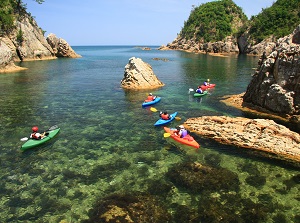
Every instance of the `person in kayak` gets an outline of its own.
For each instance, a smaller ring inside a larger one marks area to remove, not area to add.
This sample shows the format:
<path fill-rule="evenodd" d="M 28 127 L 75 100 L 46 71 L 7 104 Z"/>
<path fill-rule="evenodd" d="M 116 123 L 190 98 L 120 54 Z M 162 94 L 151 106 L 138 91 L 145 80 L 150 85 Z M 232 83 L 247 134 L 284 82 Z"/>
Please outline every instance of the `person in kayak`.
<path fill-rule="evenodd" d="M 144 101 L 147 102 L 155 100 L 156 96 L 153 96 L 152 92 L 151 94 L 150 92 L 146 100 Z"/>
<path fill-rule="evenodd" d="M 205 86 L 209 86 L 210 85 L 209 81 L 210 83 L 210 79 L 207 79 L 207 81 L 204 81 L 203 85 Z"/>
<path fill-rule="evenodd" d="M 160 110 L 160 115 L 159 115 L 163 120 L 167 120 L 171 119 L 171 116 L 166 112 L 168 111 L 161 112 Z"/>
<path fill-rule="evenodd" d="M 39 127 L 36 126 L 32 127 L 32 132 L 30 136 L 31 139 L 34 139 L 39 140 L 43 138 L 44 138 L 45 134 L 45 131 L 43 134 L 39 133 L 38 132 L 38 128 Z"/>
<path fill-rule="evenodd" d="M 197 91 L 196 89 L 196 93 L 202 94 L 203 92 L 203 91 L 201 87 L 202 86 L 198 86 Z"/>
<path fill-rule="evenodd" d="M 183 138 L 188 135 L 188 133 L 186 129 L 185 129 L 183 125 L 181 125 L 177 127 L 177 131 L 175 132 L 173 132 L 181 138 Z"/>

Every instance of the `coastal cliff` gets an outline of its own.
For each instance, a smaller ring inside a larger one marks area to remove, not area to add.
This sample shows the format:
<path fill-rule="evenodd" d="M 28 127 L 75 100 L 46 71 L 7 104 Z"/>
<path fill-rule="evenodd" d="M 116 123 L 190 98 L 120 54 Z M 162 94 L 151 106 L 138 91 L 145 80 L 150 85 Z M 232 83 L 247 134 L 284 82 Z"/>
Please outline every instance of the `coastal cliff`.
<path fill-rule="evenodd" d="M 262 12 L 248 19 L 240 7 L 235 4 L 232 0 L 221 0 L 205 3 L 193 8 L 187 21 L 185 21 L 182 29 L 175 39 L 170 43 L 161 46 L 159 50 L 180 50 L 197 53 L 220 54 L 230 54 L 228 53 L 254 55 L 259 56 L 264 52 L 267 54 L 271 53 L 276 45 L 276 41 L 292 32 L 295 27 L 300 24 L 299 13 L 299 1 L 293 0 L 276 0 L 271 7 L 262 10 Z"/>
<path fill-rule="evenodd" d="M 10 72 L 23 69 L 27 69 L 15 65 L 14 62 L 21 61 L 42 60 L 55 59 L 58 57 L 68 57 L 73 58 L 80 57 L 80 55 L 76 54 L 66 41 L 60 38 L 55 37 L 52 33 L 46 39 L 43 34 L 43 30 L 39 27 L 34 19 L 27 12 L 18 17 L 18 20 L 14 21 L 14 28 L 11 30 L 0 36 L 0 72 Z"/>
<path fill-rule="evenodd" d="M 243 102 L 249 104 L 263 108 L 280 115 L 290 116 L 291 121 L 296 120 L 300 121 L 300 62 L 299 58 L 300 52 L 299 38 L 300 34 L 300 24 L 292 34 L 278 40 L 275 48 L 269 55 L 263 54 L 261 57 L 257 68 L 250 83 L 247 88 L 246 92 L 243 97 Z"/>

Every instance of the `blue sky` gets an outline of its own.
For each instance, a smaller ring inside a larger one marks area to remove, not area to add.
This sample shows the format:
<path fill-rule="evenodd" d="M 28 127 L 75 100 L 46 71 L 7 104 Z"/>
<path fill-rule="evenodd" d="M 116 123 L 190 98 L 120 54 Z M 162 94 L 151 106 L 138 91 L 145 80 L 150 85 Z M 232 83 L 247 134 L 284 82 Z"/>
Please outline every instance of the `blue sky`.
<path fill-rule="evenodd" d="M 198 6 L 203 3 L 211 2 L 207 0 L 107 0 L 46 0 L 40 5 L 33 0 L 23 0 L 27 5 L 27 11 L 31 13 L 35 18 L 39 26 L 46 31 L 45 36 L 53 32 L 57 37 L 65 39 L 71 46 L 90 45 L 142 45 L 146 46 L 161 45 L 165 45 L 173 41 L 181 30 L 191 11 L 193 5 Z M 263 9 L 271 6 L 275 0 L 234 0 L 235 3 L 242 8 L 244 12 L 249 18 L 253 15 L 257 15 Z"/>

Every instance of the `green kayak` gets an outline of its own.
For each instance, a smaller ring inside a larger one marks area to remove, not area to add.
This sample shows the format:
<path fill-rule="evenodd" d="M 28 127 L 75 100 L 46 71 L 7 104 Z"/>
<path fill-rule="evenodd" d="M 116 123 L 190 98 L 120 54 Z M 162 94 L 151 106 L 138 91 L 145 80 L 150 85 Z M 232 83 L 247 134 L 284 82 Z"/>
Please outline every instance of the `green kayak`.
<path fill-rule="evenodd" d="M 194 93 L 194 97 L 201 97 L 209 93 L 206 91 L 205 90 L 202 94 L 200 93 Z"/>
<path fill-rule="evenodd" d="M 48 141 L 58 134 L 60 130 L 60 128 L 56 126 L 52 126 L 49 130 L 46 131 L 46 136 L 42 139 L 38 140 L 34 139 L 30 139 L 25 142 L 21 147 L 20 149 L 21 151 L 25 151 L 26 150 L 40 145 Z"/>

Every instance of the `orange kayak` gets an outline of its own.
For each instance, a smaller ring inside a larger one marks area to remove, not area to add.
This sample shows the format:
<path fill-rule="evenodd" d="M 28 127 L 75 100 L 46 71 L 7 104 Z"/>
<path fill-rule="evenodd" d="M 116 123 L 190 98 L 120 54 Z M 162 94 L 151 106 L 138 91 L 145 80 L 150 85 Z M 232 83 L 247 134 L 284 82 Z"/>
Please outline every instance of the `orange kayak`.
<path fill-rule="evenodd" d="M 201 85 L 201 89 L 204 90 L 210 89 L 215 87 L 217 85 L 215 84 L 211 84 L 207 85 Z"/>
<path fill-rule="evenodd" d="M 173 133 L 175 129 L 171 129 L 167 127 L 164 127 L 165 132 L 172 134 L 169 136 L 174 139 L 174 140 L 186 145 L 191 146 L 198 149 L 199 147 L 200 149 L 200 145 L 196 142 L 192 136 L 188 135 L 183 138 L 181 138 Z"/>

